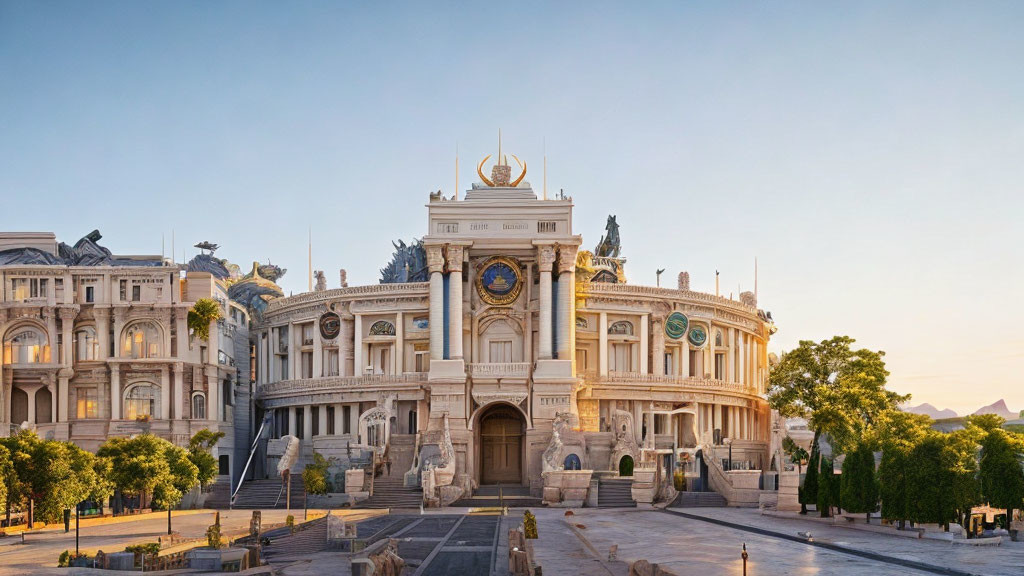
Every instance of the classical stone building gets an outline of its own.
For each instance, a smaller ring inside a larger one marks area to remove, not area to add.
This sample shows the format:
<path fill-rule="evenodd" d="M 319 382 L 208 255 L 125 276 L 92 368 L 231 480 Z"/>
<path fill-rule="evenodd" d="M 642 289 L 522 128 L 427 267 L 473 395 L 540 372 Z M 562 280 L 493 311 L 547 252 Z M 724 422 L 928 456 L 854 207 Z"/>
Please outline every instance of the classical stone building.
<path fill-rule="evenodd" d="M 95 231 L 72 246 L 57 241 L 53 233 L 0 233 L 0 338 L 3 344 L 0 380 L 0 434 L 5 436 L 23 426 L 35 429 L 42 437 L 71 441 L 93 452 L 106 438 L 150 432 L 184 446 L 192 434 L 204 428 L 227 433 L 215 449 L 223 475 L 239 476 L 244 459 L 234 453 L 236 442 L 245 454 L 249 436 L 249 311 L 227 296 L 227 269 L 215 266 L 204 271 L 203 263 L 218 262 L 206 253 L 183 268 L 159 256 L 118 256 L 98 244 L 101 235 Z M 210 323 L 209 339 L 204 341 L 191 334 L 186 321 L 191 306 L 202 297 L 220 303 L 221 319 Z"/>
<path fill-rule="evenodd" d="M 425 236 L 410 245 L 399 243 L 379 285 L 326 289 L 273 300 L 252 327 L 258 412 L 265 414 L 269 438 L 299 437 L 303 462 L 314 451 L 344 460 L 357 447 L 371 448 L 392 464 L 387 474 L 424 487 L 426 501 L 445 504 L 486 484 L 521 485 L 540 495 L 543 470 L 583 468 L 627 475 L 643 462 L 707 462 L 750 472 L 770 469 L 770 411 L 764 397 L 768 368 L 766 348 L 774 326 L 749 292 L 737 300 L 691 291 L 687 274 L 680 274 L 678 289 L 628 284 L 615 219 L 593 252 L 580 249 L 584 240 L 573 232 L 573 200 L 565 196 L 541 197 L 504 161 L 493 167 L 490 179 L 477 167 L 481 181 L 459 198 L 430 195 Z M 272 439 L 267 450 L 271 470 L 283 448 Z"/>

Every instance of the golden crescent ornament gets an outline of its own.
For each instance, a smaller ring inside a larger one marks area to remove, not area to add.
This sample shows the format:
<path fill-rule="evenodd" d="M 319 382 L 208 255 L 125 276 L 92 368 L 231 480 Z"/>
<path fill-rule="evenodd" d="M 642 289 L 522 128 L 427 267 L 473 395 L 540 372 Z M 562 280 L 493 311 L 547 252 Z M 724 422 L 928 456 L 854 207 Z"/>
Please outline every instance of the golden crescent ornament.
<path fill-rule="evenodd" d="M 494 183 L 490 180 L 483 174 L 482 169 L 483 166 L 492 155 L 487 155 L 478 165 L 478 176 L 482 179 L 483 183 L 490 187 L 494 187 Z"/>
<path fill-rule="evenodd" d="M 518 178 L 511 183 L 509 187 L 517 187 L 525 177 L 527 169 L 526 163 L 519 160 L 518 157 L 513 154 L 513 157 L 520 167 L 521 167 L 522 171 Z"/>

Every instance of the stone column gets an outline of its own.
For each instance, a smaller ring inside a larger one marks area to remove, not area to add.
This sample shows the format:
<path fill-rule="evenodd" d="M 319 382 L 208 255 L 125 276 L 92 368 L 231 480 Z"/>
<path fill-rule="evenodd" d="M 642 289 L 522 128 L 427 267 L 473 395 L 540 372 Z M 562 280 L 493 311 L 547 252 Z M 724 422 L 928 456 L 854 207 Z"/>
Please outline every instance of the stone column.
<path fill-rule="evenodd" d="M 38 415 L 36 413 L 36 395 L 41 388 L 39 387 L 33 387 L 31 391 L 28 395 L 28 407 L 27 422 L 31 424 L 37 424 Z"/>
<path fill-rule="evenodd" d="M 739 359 L 738 376 L 737 381 L 742 384 L 746 385 L 748 381 L 746 369 L 747 365 L 746 356 L 747 352 L 746 339 L 746 335 L 740 330 L 738 339 L 739 353 Z"/>
<path fill-rule="evenodd" d="M 183 419 L 185 412 L 184 388 L 183 379 L 184 365 L 180 362 L 172 363 L 173 377 L 173 411 L 172 418 L 179 419 Z"/>
<path fill-rule="evenodd" d="M 538 296 L 539 304 L 538 357 L 542 360 L 548 360 L 552 358 L 552 280 L 551 276 L 554 259 L 554 251 L 552 247 L 545 245 L 538 248 L 539 292 Z"/>
<path fill-rule="evenodd" d="M 289 349 L 288 354 L 290 379 L 294 380 L 298 379 L 301 372 L 299 366 L 301 359 L 301 352 L 302 338 L 300 326 L 294 323 L 289 323 Z"/>
<path fill-rule="evenodd" d="M 74 353 L 74 349 L 72 335 L 72 331 L 74 320 L 77 314 L 74 309 L 66 308 L 61 308 L 59 312 L 62 324 L 61 329 L 62 333 L 63 349 L 62 356 L 59 363 L 69 367 L 73 365 Z M 71 285 L 65 288 L 66 293 L 70 293 Z"/>
<path fill-rule="evenodd" d="M 208 405 L 207 410 L 207 417 L 212 420 L 219 422 L 223 420 L 221 413 L 221 406 L 219 390 L 218 370 L 214 367 L 207 367 L 207 401 Z"/>
<path fill-rule="evenodd" d="M 339 337 L 339 360 L 340 364 L 339 371 L 342 376 L 352 376 L 355 374 L 353 349 L 354 345 L 354 323 L 355 317 L 351 314 L 346 312 L 341 314 L 341 333 Z"/>
<path fill-rule="evenodd" d="M 58 417 L 58 405 L 59 407 L 58 398 L 59 396 L 57 386 L 57 380 L 54 374 L 51 373 L 48 377 L 49 382 L 48 382 L 47 387 L 51 395 L 51 409 L 50 422 L 54 423 L 58 422 L 57 415 Z"/>
<path fill-rule="evenodd" d="M 99 359 L 105 360 L 111 356 L 109 343 L 110 339 L 110 315 L 108 308 L 94 307 L 93 312 L 95 323 L 98 342 L 98 347 Z"/>
<path fill-rule="evenodd" d="M 318 406 L 319 435 L 326 436 L 328 432 L 327 415 L 327 411 L 328 405 L 324 404 Z"/>
<path fill-rule="evenodd" d="M 573 335 L 575 327 L 574 310 L 575 284 L 574 279 L 576 252 L 575 247 L 564 246 L 559 249 L 558 318 L 558 330 L 557 347 L 559 359 L 573 361 L 575 356 L 573 344 Z"/>
<path fill-rule="evenodd" d="M 654 364 L 652 374 L 660 376 L 665 375 L 665 344 L 664 319 L 660 317 L 652 317 L 653 343 L 653 360 Z"/>
<path fill-rule="evenodd" d="M 121 396 L 119 364 L 110 364 L 110 394 L 111 420 L 119 420 L 122 418 L 121 413 Z"/>
<path fill-rule="evenodd" d="M 444 311 L 443 307 L 444 297 L 443 293 L 444 287 L 442 278 L 444 262 L 441 245 L 437 245 L 426 246 L 426 250 L 429 274 L 429 326 L 430 360 L 443 360 L 444 338 Z"/>
<path fill-rule="evenodd" d="M 58 364 L 62 363 L 61 358 L 64 350 L 57 346 L 58 336 L 56 325 L 56 317 L 58 313 L 57 309 L 51 307 L 46 309 L 44 313 L 47 326 L 47 338 L 50 350 L 50 354 L 48 358 L 44 358 L 44 362 Z M 53 289 L 48 293 L 48 298 L 53 299 Z M 67 349 L 67 343 L 63 342 L 63 348 Z"/>
<path fill-rule="evenodd" d="M 335 435 L 343 435 L 343 404 L 334 404 L 334 431 Z"/>
<path fill-rule="evenodd" d="M 447 249 L 447 265 L 449 273 L 449 355 L 451 359 L 463 359 L 463 288 L 462 273 L 464 254 L 464 247 L 450 244 Z"/>
<path fill-rule="evenodd" d="M 171 385 L 169 371 L 169 367 L 165 365 L 160 368 L 160 418 L 168 421 L 171 417 Z"/>
<path fill-rule="evenodd" d="M 297 436 L 297 406 L 292 406 L 288 408 L 289 413 L 288 426 L 288 435 Z"/>
<path fill-rule="evenodd" d="M 69 395 L 69 379 L 66 375 L 58 374 L 57 385 L 56 406 L 57 408 L 54 422 L 64 422 L 68 421 Z M 60 371 L 63 373 L 66 371 Z"/>
<path fill-rule="evenodd" d="M 123 344 L 122 333 L 125 324 L 123 308 L 113 308 L 114 326 L 114 336 L 113 338 L 114 348 L 111 354 L 112 357 L 119 358 L 122 356 L 122 348 Z"/>
<path fill-rule="evenodd" d="M 323 344 L 321 335 L 319 334 L 318 323 L 314 320 L 313 327 L 313 347 L 312 378 L 318 378 L 323 377 Z"/>
<path fill-rule="evenodd" d="M 396 329 L 396 335 L 394 357 L 394 374 L 399 375 L 404 373 L 405 352 L 404 335 L 404 331 L 405 325 L 403 312 L 397 312 L 395 325 Z"/>
<path fill-rule="evenodd" d="M 680 364 L 682 377 L 689 377 L 690 373 L 690 366 L 689 361 L 690 359 L 688 337 L 688 332 L 680 340 L 681 345 L 680 347 L 681 355 Z"/>
<path fill-rule="evenodd" d="M 306 404 L 303 408 L 304 417 L 303 420 L 303 440 L 308 441 L 312 439 L 312 421 L 311 406 Z"/>
<path fill-rule="evenodd" d="M 598 333 L 599 331 L 599 348 L 598 352 L 599 364 L 599 372 L 600 376 L 608 376 L 609 355 L 608 342 L 608 324 L 607 313 L 603 311 L 599 313 Z"/>
<path fill-rule="evenodd" d="M 642 314 L 640 318 L 640 344 L 639 371 L 641 374 L 645 374 L 649 373 L 648 364 L 648 358 L 649 354 L 648 350 L 649 342 L 648 314 Z"/>
<path fill-rule="evenodd" d="M 365 363 L 363 359 L 363 337 L 362 316 L 359 314 L 354 314 L 353 329 L 354 334 L 353 341 L 353 375 L 360 376 L 364 374 Z"/>

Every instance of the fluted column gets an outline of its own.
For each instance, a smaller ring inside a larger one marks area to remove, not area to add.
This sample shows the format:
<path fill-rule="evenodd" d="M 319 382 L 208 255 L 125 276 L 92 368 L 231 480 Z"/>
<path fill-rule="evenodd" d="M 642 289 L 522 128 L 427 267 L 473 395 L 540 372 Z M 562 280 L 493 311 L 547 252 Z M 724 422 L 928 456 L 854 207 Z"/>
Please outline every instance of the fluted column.
<path fill-rule="evenodd" d="M 297 406 L 292 406 L 288 408 L 289 413 L 288 424 L 288 435 L 297 436 Z"/>
<path fill-rule="evenodd" d="M 354 315 L 347 313 L 341 315 L 341 331 L 339 343 L 339 361 L 341 365 L 339 368 L 341 376 L 352 376 L 355 374 L 354 361 Z"/>
<path fill-rule="evenodd" d="M 327 435 L 328 430 L 327 417 L 327 412 L 328 404 L 323 404 L 318 406 L 318 429 L 319 435 L 323 436 Z"/>
<path fill-rule="evenodd" d="M 608 347 L 608 324 L 607 313 L 603 311 L 599 313 L 598 333 L 599 339 L 599 348 L 598 352 L 599 364 L 599 374 L 602 376 L 608 376 L 608 362 L 610 353 Z"/>
<path fill-rule="evenodd" d="M 652 319 L 653 357 L 653 374 L 660 376 L 665 375 L 665 344 L 664 319 L 660 317 L 655 317 Z"/>
<path fill-rule="evenodd" d="M 446 257 L 449 274 L 449 358 L 454 359 L 463 359 L 463 290 L 462 273 L 464 253 L 464 247 L 455 245 L 448 245 Z"/>
<path fill-rule="evenodd" d="M 334 434 L 339 435 L 343 434 L 343 404 L 334 404 Z"/>
<path fill-rule="evenodd" d="M 121 398 L 119 365 L 115 364 L 110 364 L 110 380 L 111 420 L 121 420 Z"/>
<path fill-rule="evenodd" d="M 552 281 L 551 274 L 555 256 L 552 246 L 539 246 L 538 262 L 539 278 L 538 294 L 539 306 L 539 329 L 538 358 L 544 360 L 552 359 Z"/>
<path fill-rule="evenodd" d="M 574 361 L 573 344 L 573 334 L 575 326 L 574 317 L 574 296 L 575 284 L 574 279 L 576 252 L 575 247 L 565 246 L 559 248 L 558 307 L 558 332 L 557 345 L 558 359 Z"/>
<path fill-rule="evenodd" d="M 426 247 L 429 276 L 429 321 L 430 355 L 431 360 L 443 360 L 444 336 L 444 312 L 443 305 L 444 297 L 443 293 L 444 287 L 442 278 L 444 262 L 441 245 L 431 245 Z"/>
<path fill-rule="evenodd" d="M 173 377 L 173 412 L 172 417 L 176 419 L 183 419 L 185 414 L 184 407 L 184 388 L 183 379 L 184 365 L 180 362 L 172 363 Z M 194 414 L 190 416 L 194 419 Z"/>
<path fill-rule="evenodd" d="M 312 439 L 312 423 L 311 406 L 306 404 L 303 408 L 304 413 L 303 420 L 303 440 L 308 441 Z"/>

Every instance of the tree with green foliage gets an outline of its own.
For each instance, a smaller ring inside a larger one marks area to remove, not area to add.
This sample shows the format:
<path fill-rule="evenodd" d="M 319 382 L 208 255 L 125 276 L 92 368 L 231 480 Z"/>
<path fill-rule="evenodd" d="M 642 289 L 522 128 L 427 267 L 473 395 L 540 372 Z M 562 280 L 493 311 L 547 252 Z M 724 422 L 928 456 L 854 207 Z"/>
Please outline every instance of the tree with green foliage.
<path fill-rule="evenodd" d="M 910 450 L 909 458 L 912 465 L 907 467 L 905 475 L 907 507 L 907 518 L 916 523 L 932 523 L 946 525 L 955 518 L 952 495 L 953 485 L 953 476 L 951 467 L 944 457 L 948 453 L 946 449 L 946 437 L 941 433 L 930 431 Z"/>
<path fill-rule="evenodd" d="M 178 505 L 185 495 L 197 485 L 198 468 L 190 460 L 188 451 L 167 441 L 163 449 L 163 456 L 167 464 L 168 475 L 154 486 L 153 491 L 152 507 L 156 509 L 169 510 Z"/>
<path fill-rule="evenodd" d="M 170 470 L 165 454 L 167 441 L 147 433 L 131 438 L 110 438 L 100 447 L 97 453 L 99 457 L 109 459 L 111 466 L 110 480 L 122 494 L 140 497 L 140 506 L 142 505 L 146 494 L 152 494 L 157 485 L 170 482 Z"/>
<path fill-rule="evenodd" d="M 206 487 L 216 478 L 218 471 L 218 464 L 212 453 L 213 448 L 225 435 L 223 431 L 213 432 L 208 429 L 202 429 L 192 436 L 189 442 L 189 458 L 198 470 L 197 480 L 201 486 Z"/>
<path fill-rule="evenodd" d="M 329 489 L 329 484 L 327 480 L 327 474 L 330 463 L 325 457 L 314 450 L 313 456 L 314 462 L 306 466 L 302 473 L 302 477 L 306 492 L 309 494 L 326 494 Z"/>
<path fill-rule="evenodd" d="M 866 522 L 870 522 L 870 514 L 877 509 L 878 501 L 878 487 L 875 475 L 875 464 L 874 455 L 871 445 L 862 440 L 853 452 L 847 453 L 842 466 L 842 472 L 840 480 L 840 488 L 842 508 L 848 512 L 855 513 L 864 513 L 866 517 Z"/>
<path fill-rule="evenodd" d="M 807 514 L 807 504 L 817 504 L 817 498 L 819 487 L 818 471 L 820 458 L 819 452 L 817 444 L 811 446 L 811 451 L 808 462 L 807 472 L 803 483 L 798 492 L 798 496 L 801 507 L 800 514 Z"/>
<path fill-rule="evenodd" d="M 948 467 L 952 474 L 952 504 L 957 523 L 967 528 L 972 508 L 983 502 L 978 467 L 978 456 L 980 449 L 980 442 L 984 435 L 983 430 L 969 423 L 965 429 L 955 431 L 947 435 L 944 459 L 944 465 Z"/>
<path fill-rule="evenodd" d="M 188 312 L 187 317 L 187 323 L 188 327 L 197 338 L 206 341 L 209 339 L 209 334 L 210 324 L 221 317 L 221 311 L 219 303 L 212 299 L 206 298 L 199 298 Z"/>
<path fill-rule="evenodd" d="M 1014 511 L 1024 506 L 1024 470 L 1021 463 L 1024 458 L 1024 440 L 1018 436 L 1000 428 L 989 429 L 981 441 L 981 456 L 979 466 L 979 472 L 982 497 L 993 507 L 1006 509 L 1008 523 L 1013 517 Z"/>
<path fill-rule="evenodd" d="M 9 449 L 4 444 L 0 444 L 0 499 L 4 504 L 5 508 L 5 512 L 9 517 L 11 502 L 8 498 L 9 492 L 9 488 L 14 481 L 14 468 Z"/>
<path fill-rule="evenodd" d="M 902 529 L 909 516 L 909 503 L 907 497 L 907 471 L 913 464 L 910 460 L 910 452 L 929 430 L 931 419 L 926 416 L 907 413 L 898 410 L 885 413 L 880 416 L 872 432 L 882 450 L 882 457 L 877 473 L 882 517 L 889 521 L 898 522 Z"/>
<path fill-rule="evenodd" d="M 795 464 L 798 468 L 798 474 L 802 474 L 802 466 L 809 456 L 807 451 L 797 444 L 790 436 L 786 436 L 783 440 L 781 446 L 783 451 L 790 459 L 791 463 Z"/>
<path fill-rule="evenodd" d="M 814 432 L 814 446 L 822 434 L 827 434 L 835 453 L 845 453 L 883 413 L 897 409 L 898 404 L 910 398 L 885 389 L 888 373 L 883 360 L 884 352 L 852 348 L 855 339 L 845 336 L 837 336 L 819 343 L 802 340 L 797 348 L 784 354 L 773 368 L 769 377 L 768 398 L 770 405 L 785 417 L 805 417 Z"/>
<path fill-rule="evenodd" d="M 75 506 L 92 492 L 94 483 L 93 456 L 72 443 L 41 439 L 32 430 L 22 430 L 5 441 L 5 446 L 11 454 L 12 468 L 17 479 L 7 485 L 14 487 L 14 495 L 8 508 L 12 507 L 17 498 L 29 500 L 27 523 L 31 525 L 37 521 L 56 522 L 61 518 L 64 510 Z"/>
<path fill-rule="evenodd" d="M 838 505 L 838 485 L 834 476 L 833 461 L 821 455 L 820 460 L 820 467 L 818 473 L 818 484 L 816 506 L 821 518 L 826 518 L 831 516 L 831 508 Z"/>

